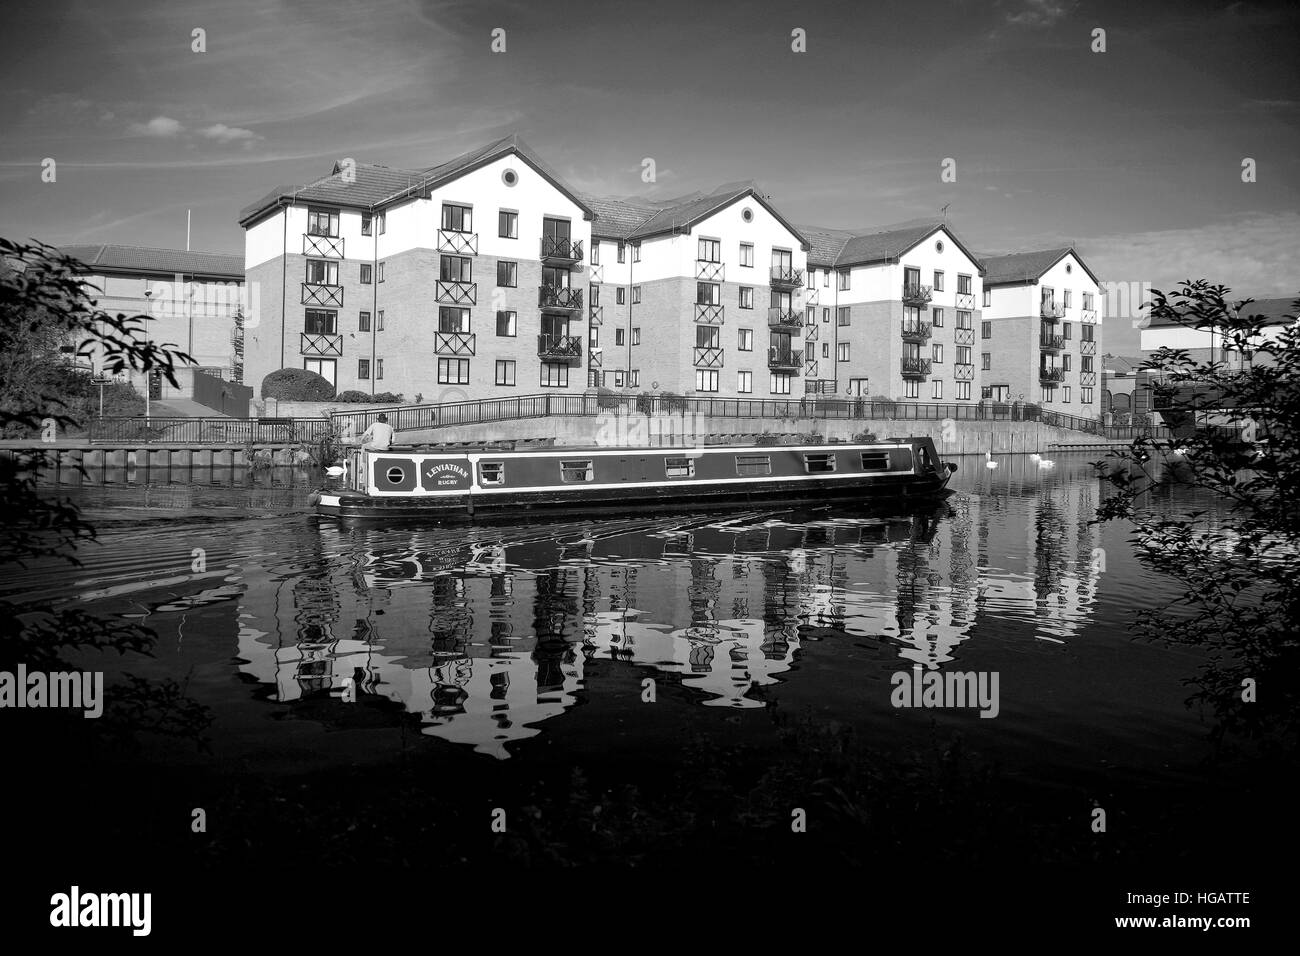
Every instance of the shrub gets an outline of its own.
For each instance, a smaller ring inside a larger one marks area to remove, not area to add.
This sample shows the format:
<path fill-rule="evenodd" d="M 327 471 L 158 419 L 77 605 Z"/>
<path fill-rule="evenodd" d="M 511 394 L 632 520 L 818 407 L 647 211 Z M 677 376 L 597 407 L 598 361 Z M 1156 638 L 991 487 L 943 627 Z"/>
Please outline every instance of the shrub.
<path fill-rule="evenodd" d="M 862 431 L 854 434 L 851 439 L 851 443 L 860 443 L 858 444 L 873 443 L 879 441 L 877 435 L 871 431 Z"/>
<path fill-rule="evenodd" d="M 603 409 L 608 408 L 616 408 L 620 406 L 622 402 L 621 396 L 609 389 L 602 387 L 596 388 L 598 407 Z"/>
<path fill-rule="evenodd" d="M 341 403 L 398 403 L 404 400 L 400 394 L 388 392 L 368 394 L 358 390 L 347 390 L 335 396 L 335 400 Z"/>
<path fill-rule="evenodd" d="M 680 412 L 684 413 L 687 409 L 688 405 L 686 398 L 671 392 L 660 393 L 658 400 L 659 409 L 664 412 Z"/>
<path fill-rule="evenodd" d="M 326 401 L 335 398 L 335 386 L 322 376 L 304 369 L 281 369 L 270 373 L 263 379 L 261 387 L 261 397 L 289 401 Z"/>
<path fill-rule="evenodd" d="M 772 433 L 764 433 L 756 437 L 754 444 L 760 446 L 777 445 L 781 443 L 780 436 Z"/>

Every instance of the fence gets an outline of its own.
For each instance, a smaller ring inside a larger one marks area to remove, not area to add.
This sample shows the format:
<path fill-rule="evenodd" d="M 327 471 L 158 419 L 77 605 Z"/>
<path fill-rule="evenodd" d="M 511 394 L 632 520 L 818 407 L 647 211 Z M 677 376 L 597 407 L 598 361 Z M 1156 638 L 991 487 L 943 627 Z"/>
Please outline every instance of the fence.
<path fill-rule="evenodd" d="M 132 417 L 95 419 L 90 422 L 89 437 L 92 442 L 131 442 L 189 444 L 280 444 L 300 442 L 317 443 L 331 434 L 330 419 L 257 418 L 253 419 Z"/>

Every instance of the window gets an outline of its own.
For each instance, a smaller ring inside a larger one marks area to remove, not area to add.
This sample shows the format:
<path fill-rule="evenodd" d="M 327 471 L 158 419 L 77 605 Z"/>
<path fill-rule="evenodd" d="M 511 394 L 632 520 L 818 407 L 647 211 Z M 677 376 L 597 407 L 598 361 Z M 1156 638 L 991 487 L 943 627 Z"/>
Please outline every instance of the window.
<path fill-rule="evenodd" d="M 934 343 L 932 346 L 932 363 L 942 363 L 943 359 L 943 347 L 942 343 Z"/>
<path fill-rule="evenodd" d="M 982 386 L 981 391 L 981 399 L 1002 402 L 1006 402 L 1009 398 L 1010 385 L 997 385 L 993 386 Z"/>
<path fill-rule="evenodd" d="M 513 360 L 496 360 L 495 365 L 495 385 L 502 386 L 516 386 L 516 362 Z"/>
<path fill-rule="evenodd" d="M 771 259 L 770 264 L 773 271 L 782 276 L 787 276 L 791 274 L 793 269 L 792 258 L 792 253 L 790 250 L 773 248 L 771 254 Z"/>
<path fill-rule="evenodd" d="M 1071 387 L 1068 385 L 1064 385 L 1061 390 L 1062 392 L 1062 396 L 1061 401 L 1068 404 L 1071 400 Z"/>
<path fill-rule="evenodd" d="M 641 304 L 641 288 L 638 284 L 632 287 L 632 304 Z"/>
<path fill-rule="evenodd" d="M 306 263 L 306 283 L 311 284 L 338 285 L 338 263 L 333 261 L 309 260 Z"/>
<path fill-rule="evenodd" d="M 667 478 L 690 478 L 695 476 L 695 459 L 686 457 L 670 457 L 665 459 L 665 472 Z"/>
<path fill-rule="evenodd" d="M 973 329 L 972 322 L 972 312 L 964 310 L 957 310 L 956 315 L 956 329 L 969 330 Z"/>
<path fill-rule="evenodd" d="M 615 329 L 615 346 L 621 346 L 625 344 L 625 329 Z"/>
<path fill-rule="evenodd" d="M 842 291 L 846 291 L 850 289 L 850 278 L 851 274 L 849 270 L 843 270 L 838 273 L 837 286 L 838 290 Z"/>
<path fill-rule="evenodd" d="M 361 215 L 361 233 L 364 237 L 373 235 L 373 218 L 371 213 L 363 212 Z"/>
<path fill-rule="evenodd" d="M 1063 296 L 1063 307 L 1067 309 L 1071 307 L 1072 290 L 1068 289 L 1064 289 L 1062 294 Z"/>
<path fill-rule="evenodd" d="M 386 212 L 380 212 L 376 214 L 377 230 L 378 234 L 382 235 L 386 233 Z"/>
<path fill-rule="evenodd" d="M 385 310 L 379 309 L 377 313 L 376 331 L 383 331 L 385 327 Z"/>
<path fill-rule="evenodd" d="M 769 388 L 770 394 L 777 395 L 787 395 L 791 394 L 792 382 L 792 375 L 781 373 L 773 373 L 770 375 Z"/>
<path fill-rule="evenodd" d="M 956 346 L 956 364 L 968 365 L 971 364 L 972 356 L 972 346 Z"/>
<path fill-rule="evenodd" d="M 306 370 L 320 375 L 326 379 L 332 384 L 336 384 L 336 360 L 332 359 L 309 358 L 305 358 L 303 367 Z"/>
<path fill-rule="evenodd" d="M 739 351 L 753 351 L 753 329 L 741 328 L 738 331 L 738 347 Z"/>
<path fill-rule="evenodd" d="M 1095 325 L 1090 324 L 1083 324 L 1081 327 L 1081 341 L 1089 342 L 1094 340 Z"/>
<path fill-rule="evenodd" d="M 339 213 L 335 210 L 308 209 L 308 235 L 327 237 L 338 237 Z"/>
<path fill-rule="evenodd" d="M 599 336 L 600 328 L 596 326 L 589 327 L 589 348 L 599 348 Z"/>
<path fill-rule="evenodd" d="M 720 339 L 721 331 L 718 326 L 704 325 L 696 325 L 696 346 L 700 348 L 716 349 L 721 347 Z"/>
<path fill-rule="evenodd" d="M 842 362 L 846 362 L 850 361 L 850 343 L 846 342 L 837 343 L 837 361 Z"/>
<path fill-rule="evenodd" d="M 358 324 L 358 331 L 365 332 L 369 332 L 371 327 L 371 313 L 367 311 L 363 311 L 359 313 Z"/>
<path fill-rule="evenodd" d="M 630 344 L 634 346 L 640 345 L 640 327 L 632 327 L 631 332 L 631 340 Z"/>
<path fill-rule="evenodd" d="M 957 293 L 963 295 L 970 295 L 972 290 L 972 277 L 969 275 L 958 274 L 958 284 Z"/>
<path fill-rule="evenodd" d="M 504 485 L 504 462 L 480 462 L 478 466 L 480 485 Z"/>
<path fill-rule="evenodd" d="M 589 304 L 593 307 L 598 307 L 600 304 L 600 292 L 601 286 L 598 284 L 589 284 Z"/>
<path fill-rule="evenodd" d="M 846 327 L 850 325 L 851 317 L 851 312 L 850 307 L 837 307 L 837 326 Z"/>
<path fill-rule="evenodd" d="M 621 305 L 626 304 L 626 288 L 621 286 L 616 288 L 616 304 Z"/>
<path fill-rule="evenodd" d="M 470 310 L 466 308 L 446 306 L 439 306 L 438 331 L 446 333 L 468 333 L 470 329 Z"/>
<path fill-rule="evenodd" d="M 771 461 L 769 455 L 736 455 L 735 460 L 736 474 L 741 477 L 771 475 Z"/>
<path fill-rule="evenodd" d="M 562 459 L 560 464 L 562 481 L 567 483 L 578 482 L 588 482 L 594 479 L 593 459 L 566 460 Z"/>
<path fill-rule="evenodd" d="M 822 350 L 821 354 L 823 358 L 829 358 L 829 343 L 822 343 Z"/>
<path fill-rule="evenodd" d="M 1051 402 L 1055 401 L 1055 386 L 1044 386 L 1041 388 L 1040 399 L 1043 402 Z"/>
<path fill-rule="evenodd" d="M 597 240 L 592 240 L 590 251 L 590 261 L 591 265 L 600 265 L 600 251 L 601 243 Z"/>
<path fill-rule="evenodd" d="M 943 399 L 943 381 L 939 379 L 935 379 L 931 381 L 932 387 L 932 399 Z"/>
<path fill-rule="evenodd" d="M 830 319 L 830 307 L 823 307 L 822 314 L 822 319 L 823 323 L 829 323 Z"/>
<path fill-rule="evenodd" d="M 632 263 L 638 263 L 641 261 L 640 246 L 639 242 L 632 245 Z"/>
<path fill-rule="evenodd" d="M 752 371 L 738 371 L 737 388 L 738 393 L 745 394 L 752 393 Z"/>
<path fill-rule="evenodd" d="M 823 270 L 823 288 L 829 288 L 830 284 L 830 269 Z"/>
<path fill-rule="evenodd" d="M 752 268 L 754 264 L 754 247 L 752 243 L 741 242 L 739 247 L 740 259 L 740 266 Z"/>
<path fill-rule="evenodd" d="M 502 310 L 496 312 L 496 335 L 503 337 L 515 337 L 517 334 L 517 312 Z"/>
<path fill-rule="evenodd" d="M 908 379 L 904 381 L 904 397 L 914 399 L 919 397 L 919 384 L 917 380 L 913 379 Z"/>
<path fill-rule="evenodd" d="M 620 388 L 624 387 L 625 381 L 625 371 L 619 370 L 614 372 L 614 383 L 616 387 Z"/>
<path fill-rule="evenodd" d="M 472 259 L 468 257 L 441 255 L 440 260 L 440 279 L 444 281 L 458 281 L 467 282 L 471 280 L 472 272 Z"/>
<path fill-rule="evenodd" d="M 1062 322 L 1063 332 L 1063 339 L 1067 341 L 1072 339 L 1072 322 Z"/>
<path fill-rule="evenodd" d="M 721 262 L 720 241 L 715 239 L 701 238 L 698 241 L 698 250 L 697 257 L 701 262 L 717 263 Z"/>
<path fill-rule="evenodd" d="M 447 231 L 464 232 L 472 232 L 472 207 L 468 206 L 449 203 L 442 203 L 442 229 Z"/>
<path fill-rule="evenodd" d="M 986 288 L 983 292 L 983 307 L 988 309 L 991 305 L 991 290 Z"/>
<path fill-rule="evenodd" d="M 957 393 L 956 398 L 959 400 L 969 400 L 971 397 L 971 383 L 967 381 L 957 383 Z"/>
<path fill-rule="evenodd" d="M 1072 356 L 1068 353 L 1064 353 L 1062 356 L 1062 370 L 1068 372 L 1071 368 L 1071 362 Z"/>
<path fill-rule="evenodd" d="M 1081 402 L 1084 404 L 1092 404 L 1093 400 L 1093 389 L 1085 387 L 1086 388 L 1081 388 Z"/>
<path fill-rule="evenodd" d="M 696 380 L 695 385 L 696 391 L 703 392 L 715 392 L 719 391 L 719 374 L 717 370 L 703 369 L 696 369 Z"/>
<path fill-rule="evenodd" d="M 1093 358 L 1092 356 L 1081 356 L 1081 371 L 1085 373 L 1090 373 L 1094 371 Z"/>
<path fill-rule="evenodd" d="M 942 328 L 944 324 L 944 309 L 940 307 L 932 308 L 932 323 L 935 328 Z"/>
<path fill-rule="evenodd" d="M 942 270 L 934 270 L 933 277 L 933 291 L 943 291 L 944 273 Z"/>
<path fill-rule="evenodd" d="M 865 378 L 850 378 L 848 388 L 848 394 L 855 396 L 865 396 L 869 394 L 869 379 Z"/>
<path fill-rule="evenodd" d="M 518 213 L 513 211 L 505 210 L 499 210 L 499 237 L 503 238 L 518 239 Z"/>
<path fill-rule="evenodd" d="M 567 387 L 569 378 L 569 368 L 568 364 L 550 363 L 542 363 L 541 368 L 541 387 Z"/>
<path fill-rule="evenodd" d="M 337 312 L 330 310 L 308 309 L 305 312 L 304 331 L 313 334 L 336 334 Z"/>
<path fill-rule="evenodd" d="M 376 359 L 376 379 L 381 381 L 384 377 L 383 358 L 379 359 Z"/>
<path fill-rule="evenodd" d="M 468 384 L 470 359 L 438 358 L 438 384 Z"/>
<path fill-rule="evenodd" d="M 385 267 L 386 263 L 381 261 L 377 265 L 377 281 L 382 284 L 385 280 Z"/>
<path fill-rule="evenodd" d="M 358 370 L 357 377 L 361 380 L 368 380 L 370 376 L 370 361 L 367 359 L 358 359 Z"/>
<path fill-rule="evenodd" d="M 697 282 L 697 304 L 710 305 L 716 305 L 720 304 L 720 284 L 708 282 Z"/>
<path fill-rule="evenodd" d="M 982 361 L 981 368 L 986 371 L 991 369 L 991 353 L 987 352 L 982 353 Z"/>
<path fill-rule="evenodd" d="M 744 309 L 753 309 L 754 295 L 754 289 L 751 287 L 739 287 L 739 308 Z"/>
<path fill-rule="evenodd" d="M 371 284 L 373 276 L 373 268 L 371 264 L 360 264 L 360 284 Z"/>
<path fill-rule="evenodd" d="M 806 473 L 827 473 L 836 471 L 836 455 L 832 453 L 803 454 L 804 465 Z"/>
<path fill-rule="evenodd" d="M 497 266 L 497 281 L 496 283 L 498 287 L 517 287 L 517 263 L 509 261 L 498 261 Z"/>
<path fill-rule="evenodd" d="M 992 325 L 991 321 L 985 320 L 981 322 L 981 338 L 986 340 L 991 339 Z"/>
<path fill-rule="evenodd" d="M 634 388 L 639 386 L 639 370 L 634 369 L 629 372 L 629 385 Z"/>
<path fill-rule="evenodd" d="M 861 455 L 861 467 L 863 471 L 885 471 L 889 470 L 889 456 L 888 452 L 863 452 Z"/>
<path fill-rule="evenodd" d="M 1093 310 L 1093 294 L 1089 292 L 1084 292 L 1082 295 L 1082 308 L 1085 310 Z"/>
<path fill-rule="evenodd" d="M 617 244 L 617 263 L 626 263 L 626 246 L 625 242 L 620 240 Z"/>

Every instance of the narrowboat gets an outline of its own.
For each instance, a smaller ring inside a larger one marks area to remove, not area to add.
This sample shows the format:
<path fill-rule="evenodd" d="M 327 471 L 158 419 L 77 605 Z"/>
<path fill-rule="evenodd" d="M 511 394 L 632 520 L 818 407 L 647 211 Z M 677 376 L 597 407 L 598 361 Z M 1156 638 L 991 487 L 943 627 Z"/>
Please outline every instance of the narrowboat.
<path fill-rule="evenodd" d="M 444 451 L 394 447 L 384 451 L 357 449 L 346 454 L 340 479 L 312 495 L 313 508 L 319 515 L 349 518 L 470 517 L 549 511 L 589 512 L 599 509 L 633 510 L 666 507 L 713 507 L 731 504 L 787 504 L 828 501 L 890 502 L 943 495 L 956 464 L 941 462 L 932 439 L 921 437 L 862 444 L 598 448 L 566 447 L 508 450 L 493 449 Z"/>

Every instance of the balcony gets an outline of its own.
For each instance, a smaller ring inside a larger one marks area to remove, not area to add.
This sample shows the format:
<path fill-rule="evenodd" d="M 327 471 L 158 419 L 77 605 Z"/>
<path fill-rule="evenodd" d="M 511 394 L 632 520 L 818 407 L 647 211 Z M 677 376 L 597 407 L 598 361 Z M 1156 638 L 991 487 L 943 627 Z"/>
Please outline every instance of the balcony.
<path fill-rule="evenodd" d="M 591 305 L 589 316 L 590 325 L 597 328 L 603 324 L 603 307 L 598 305 Z"/>
<path fill-rule="evenodd" d="M 773 266 L 770 270 L 770 285 L 774 288 L 792 289 L 802 287 L 804 271 L 797 269 L 779 266 Z"/>
<path fill-rule="evenodd" d="M 1065 373 L 1063 369 L 1058 367 L 1040 367 L 1039 372 L 1039 379 L 1042 384 L 1060 384 L 1064 379 Z"/>
<path fill-rule="evenodd" d="M 902 300 L 905 305 L 920 307 L 927 305 L 932 300 L 932 286 L 913 284 L 904 284 L 902 291 Z"/>
<path fill-rule="evenodd" d="M 538 338 L 538 357 L 549 362 L 565 362 L 571 365 L 581 364 L 581 338 L 577 336 L 541 334 Z"/>
<path fill-rule="evenodd" d="M 302 287 L 301 305 L 318 306 L 329 308 L 343 308 L 344 292 L 342 286 L 307 283 L 303 282 Z"/>
<path fill-rule="evenodd" d="M 434 353 L 441 355 L 463 355 L 474 356 L 476 352 L 476 335 L 472 333 L 448 331 L 436 331 Z"/>
<path fill-rule="evenodd" d="M 541 240 L 540 257 L 543 263 L 554 265 L 576 263 L 583 260 L 583 246 L 582 241 L 559 236 L 543 236 Z"/>
<path fill-rule="evenodd" d="M 814 343 L 819 340 L 820 332 L 820 325 L 813 323 L 806 326 L 805 333 L 805 338 L 807 343 Z"/>
<path fill-rule="evenodd" d="M 719 325 L 723 324 L 724 318 L 724 307 L 721 305 L 714 305 L 697 303 L 695 307 L 695 321 L 712 325 Z"/>
<path fill-rule="evenodd" d="M 770 328 L 781 329 L 787 329 L 796 334 L 803 326 L 802 314 L 792 307 L 771 307 L 768 311 L 768 324 Z"/>
<path fill-rule="evenodd" d="M 957 345 L 974 345 L 974 330 L 969 328 L 961 328 L 959 327 L 954 330 L 954 343 Z"/>
<path fill-rule="evenodd" d="M 589 270 L 589 282 L 596 284 L 603 283 L 603 264 L 591 263 Z"/>
<path fill-rule="evenodd" d="M 1091 387 L 1096 385 L 1096 371 L 1085 371 L 1080 373 L 1080 385 L 1084 387 Z"/>
<path fill-rule="evenodd" d="M 539 307 L 542 311 L 547 312 L 580 313 L 583 309 L 583 297 L 582 290 L 568 287 L 541 285 L 539 289 Z"/>
<path fill-rule="evenodd" d="M 1065 308 L 1054 300 L 1043 299 L 1041 303 L 1040 310 L 1041 317 L 1053 320 L 1063 318 L 1065 314 Z"/>
<path fill-rule="evenodd" d="M 476 305 L 476 283 L 464 281 L 439 279 L 436 286 L 436 298 L 438 302 L 448 303 L 460 305 Z"/>
<path fill-rule="evenodd" d="M 805 365 L 804 372 L 805 376 L 814 377 L 818 374 L 818 368 L 819 362 L 815 359 L 809 359 Z"/>
<path fill-rule="evenodd" d="M 724 354 L 722 348 L 694 347 L 693 363 L 696 368 L 717 369 L 723 367 L 723 358 Z"/>
<path fill-rule="evenodd" d="M 696 276 L 697 280 L 718 282 L 724 282 L 725 269 L 724 264 L 720 262 L 714 262 L 702 260 L 696 260 Z"/>
<path fill-rule="evenodd" d="M 768 366 L 770 370 L 780 370 L 799 371 L 803 364 L 803 350 L 782 349 L 775 347 L 769 347 Z"/>
<path fill-rule="evenodd" d="M 932 372 L 932 360 L 924 358 L 902 358 L 901 363 L 901 373 L 904 378 L 927 378 Z"/>
<path fill-rule="evenodd" d="M 601 369 L 603 366 L 603 350 L 600 348 L 591 348 L 589 351 L 589 369 Z"/>
<path fill-rule="evenodd" d="M 1096 309 L 1089 309 L 1085 308 L 1080 310 L 1080 321 L 1085 324 L 1095 324 L 1097 321 L 1097 313 Z"/>
<path fill-rule="evenodd" d="M 309 332 L 300 333 L 300 351 L 303 356 L 342 356 L 342 336 L 337 334 Z"/>
<path fill-rule="evenodd" d="M 1047 351 L 1059 352 L 1064 348 L 1065 342 L 1063 336 L 1043 333 L 1040 338 L 1040 350 Z"/>
<path fill-rule="evenodd" d="M 439 229 L 437 233 L 437 252 L 465 256 L 477 255 L 478 241 L 478 233 L 462 232 L 444 229 Z"/>
<path fill-rule="evenodd" d="M 901 334 L 904 341 L 910 342 L 923 343 L 932 336 L 932 327 L 931 323 L 904 320 L 901 324 Z"/>
<path fill-rule="evenodd" d="M 955 308 L 958 310 L 974 310 L 975 306 L 975 296 L 971 293 L 962 293 L 958 292 L 955 298 Z"/>
<path fill-rule="evenodd" d="M 344 259 L 344 240 L 340 237 L 336 237 L 308 234 L 303 235 L 303 255 L 316 258 Z"/>
<path fill-rule="evenodd" d="M 1096 341 L 1085 339 L 1080 342 L 1080 351 L 1082 355 L 1092 356 L 1096 354 Z"/>
<path fill-rule="evenodd" d="M 837 391 L 837 383 L 835 379 L 805 380 L 805 394 L 829 394 L 834 395 Z"/>
<path fill-rule="evenodd" d="M 969 382 L 974 380 L 974 368 L 973 364 L 958 363 L 953 366 L 954 370 L 954 379 L 959 382 L 964 381 Z"/>

